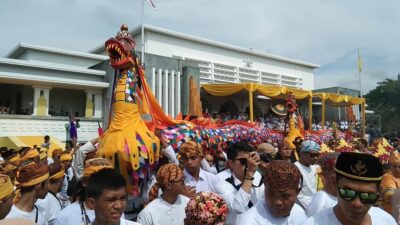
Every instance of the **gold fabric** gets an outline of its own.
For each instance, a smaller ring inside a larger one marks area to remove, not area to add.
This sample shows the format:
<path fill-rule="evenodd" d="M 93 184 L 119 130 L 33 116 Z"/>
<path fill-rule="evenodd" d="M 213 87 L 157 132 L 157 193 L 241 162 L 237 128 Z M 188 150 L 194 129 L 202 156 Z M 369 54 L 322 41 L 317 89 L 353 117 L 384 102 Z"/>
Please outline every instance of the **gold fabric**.
<path fill-rule="evenodd" d="M 8 196 L 14 191 L 14 187 L 9 176 L 1 174 L 0 175 L 0 200 L 3 199 Z"/>

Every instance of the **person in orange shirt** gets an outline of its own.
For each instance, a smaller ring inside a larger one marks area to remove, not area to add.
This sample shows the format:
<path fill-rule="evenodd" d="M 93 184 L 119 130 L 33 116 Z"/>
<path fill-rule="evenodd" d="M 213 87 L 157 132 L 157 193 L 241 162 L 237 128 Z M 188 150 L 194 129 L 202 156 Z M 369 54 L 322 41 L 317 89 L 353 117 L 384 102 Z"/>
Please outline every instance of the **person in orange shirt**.
<path fill-rule="evenodd" d="M 386 211 L 390 214 L 392 214 L 392 210 L 391 201 L 393 195 L 396 190 L 400 188 L 400 154 L 397 152 L 393 152 L 395 153 L 392 153 L 389 159 L 390 168 L 391 168 L 389 172 L 385 173 L 382 178 L 381 187 L 381 192 L 383 199 L 383 201 L 382 205 L 385 211 Z"/>

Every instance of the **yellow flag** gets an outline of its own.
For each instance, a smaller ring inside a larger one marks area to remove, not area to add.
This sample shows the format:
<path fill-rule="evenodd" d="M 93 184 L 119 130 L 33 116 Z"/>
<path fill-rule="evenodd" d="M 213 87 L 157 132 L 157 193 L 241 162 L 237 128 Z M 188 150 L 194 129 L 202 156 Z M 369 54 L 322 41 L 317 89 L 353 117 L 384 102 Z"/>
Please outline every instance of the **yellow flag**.
<path fill-rule="evenodd" d="M 360 71 L 361 73 L 363 65 L 362 62 L 360 55 L 359 48 L 358 51 L 358 61 L 357 61 L 359 73 Z"/>

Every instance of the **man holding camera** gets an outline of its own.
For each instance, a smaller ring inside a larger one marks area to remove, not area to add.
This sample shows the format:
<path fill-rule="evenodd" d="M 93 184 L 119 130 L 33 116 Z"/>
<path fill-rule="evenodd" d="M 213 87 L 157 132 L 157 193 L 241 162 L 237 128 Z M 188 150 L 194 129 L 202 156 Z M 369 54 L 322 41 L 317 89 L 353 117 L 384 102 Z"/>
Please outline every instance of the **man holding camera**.
<path fill-rule="evenodd" d="M 246 142 L 241 142 L 234 144 L 228 148 L 227 153 L 229 167 L 232 173 L 230 177 L 225 180 L 218 182 L 216 186 L 216 193 L 224 198 L 227 203 L 229 210 L 227 221 L 227 225 L 236 224 L 240 216 L 251 208 L 264 196 L 264 186 L 261 180 L 261 184 L 252 185 L 256 171 L 256 170 L 260 163 L 260 159 L 256 151 Z"/>

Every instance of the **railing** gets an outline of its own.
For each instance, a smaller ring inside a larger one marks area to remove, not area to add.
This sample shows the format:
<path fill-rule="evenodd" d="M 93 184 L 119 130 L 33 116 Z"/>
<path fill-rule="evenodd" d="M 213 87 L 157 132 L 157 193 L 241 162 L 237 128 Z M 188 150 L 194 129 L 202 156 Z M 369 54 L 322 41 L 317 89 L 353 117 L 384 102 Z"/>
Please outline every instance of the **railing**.
<path fill-rule="evenodd" d="M 250 82 L 264 84 L 269 84 L 292 87 L 299 88 L 301 89 L 303 86 L 303 79 L 297 76 L 278 74 L 265 71 L 261 71 L 250 68 L 240 67 L 220 63 L 216 63 L 207 61 L 189 58 L 185 58 L 198 64 L 200 71 L 200 83 L 239 83 Z"/>

